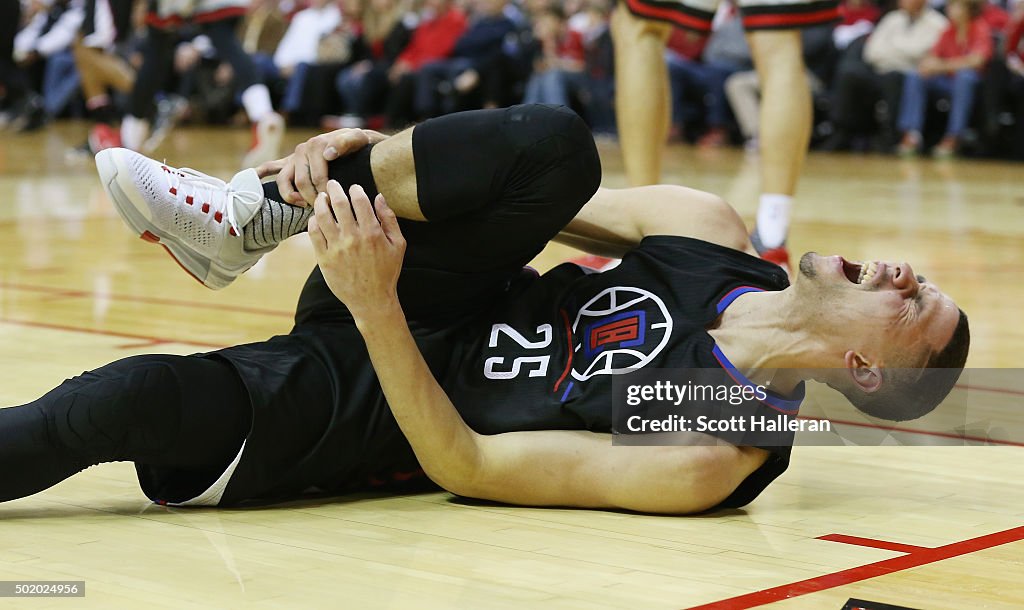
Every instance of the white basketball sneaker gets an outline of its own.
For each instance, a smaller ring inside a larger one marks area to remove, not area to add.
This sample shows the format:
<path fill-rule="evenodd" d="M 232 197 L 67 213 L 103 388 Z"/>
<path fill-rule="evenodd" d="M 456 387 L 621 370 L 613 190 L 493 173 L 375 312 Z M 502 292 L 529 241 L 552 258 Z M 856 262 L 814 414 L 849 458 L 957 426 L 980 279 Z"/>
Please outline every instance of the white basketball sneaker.
<path fill-rule="evenodd" d="M 171 167 L 124 148 L 111 148 L 96 154 L 96 163 L 103 186 L 121 217 L 143 240 L 160 244 L 193 277 L 211 289 L 223 289 L 253 265 L 273 247 L 250 251 L 244 250 L 242 228 L 261 210 L 264 200 L 261 182 L 254 169 L 242 170 L 228 183 L 191 169 Z"/>

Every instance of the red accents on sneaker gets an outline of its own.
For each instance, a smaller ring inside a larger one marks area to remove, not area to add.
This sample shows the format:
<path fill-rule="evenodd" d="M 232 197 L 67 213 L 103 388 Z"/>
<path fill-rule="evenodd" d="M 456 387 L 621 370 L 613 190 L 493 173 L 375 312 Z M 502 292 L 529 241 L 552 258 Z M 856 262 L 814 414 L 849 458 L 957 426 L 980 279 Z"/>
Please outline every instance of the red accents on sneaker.
<path fill-rule="evenodd" d="M 205 213 L 209 213 L 210 209 L 210 204 L 205 202 L 202 206 L 202 212 Z"/>
<path fill-rule="evenodd" d="M 219 211 L 214 214 L 214 219 L 217 223 L 221 223 L 223 219 L 223 213 Z"/>
<path fill-rule="evenodd" d="M 174 188 L 173 186 L 169 188 L 169 192 L 171 195 L 175 195 L 177 194 L 177 190 L 175 186 Z"/>
<path fill-rule="evenodd" d="M 193 197 L 194 196 L 188 195 L 185 199 L 185 203 L 189 205 L 192 205 L 194 200 Z"/>
<path fill-rule="evenodd" d="M 147 242 L 152 243 L 160 243 L 159 237 L 148 231 L 144 231 L 140 238 Z"/>
<path fill-rule="evenodd" d="M 229 234 L 232 236 L 237 237 L 238 235 L 234 228 L 235 227 L 229 227 Z"/>

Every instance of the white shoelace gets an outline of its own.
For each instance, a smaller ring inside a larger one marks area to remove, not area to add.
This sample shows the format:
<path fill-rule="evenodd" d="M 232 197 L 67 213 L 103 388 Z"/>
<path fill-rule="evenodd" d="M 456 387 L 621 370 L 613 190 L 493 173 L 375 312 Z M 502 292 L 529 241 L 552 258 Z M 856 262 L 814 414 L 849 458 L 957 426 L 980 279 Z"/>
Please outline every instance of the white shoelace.
<path fill-rule="evenodd" d="M 189 168 L 173 168 L 161 165 L 167 181 L 169 192 L 173 194 L 177 202 L 183 205 L 188 205 L 201 206 L 208 203 L 211 209 L 203 214 L 206 215 L 205 224 L 220 223 L 216 218 L 217 213 L 222 213 L 222 219 L 226 219 L 235 236 L 242 236 L 242 230 L 237 222 L 234 202 L 236 198 L 246 205 L 263 204 L 263 194 L 244 191 L 237 191 L 224 181 Z M 186 200 L 190 197 L 193 199 L 191 204 Z"/>

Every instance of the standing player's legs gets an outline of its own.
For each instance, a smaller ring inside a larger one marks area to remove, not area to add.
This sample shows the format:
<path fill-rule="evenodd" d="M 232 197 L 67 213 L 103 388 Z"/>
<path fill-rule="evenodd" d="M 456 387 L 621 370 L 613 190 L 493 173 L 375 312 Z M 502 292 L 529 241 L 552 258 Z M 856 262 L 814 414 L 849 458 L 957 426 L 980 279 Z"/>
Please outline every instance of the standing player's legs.
<path fill-rule="evenodd" d="M 671 121 L 671 94 L 664 54 L 671 27 L 670 23 L 637 16 L 621 2 L 612 13 L 611 27 L 614 43 L 615 76 L 616 80 L 615 107 L 625 172 L 631 185 L 636 187 L 660 182 L 665 143 Z"/>
<path fill-rule="evenodd" d="M 781 264 L 789 264 L 784 246 L 789 226 L 790 210 L 798 179 L 803 166 L 810 138 L 812 117 L 811 95 L 802 55 L 802 44 L 799 30 L 754 30 L 747 35 L 761 86 L 760 132 L 761 192 L 757 215 L 757 222 L 752 239 L 757 249 L 765 258 Z"/>
<path fill-rule="evenodd" d="M 148 137 L 150 128 L 149 118 L 152 111 L 154 97 L 164 82 L 166 75 L 170 73 L 176 34 L 171 31 L 149 26 L 142 51 L 143 59 L 129 97 L 128 113 L 123 119 L 121 127 L 121 145 L 132 150 L 141 150 Z"/>
<path fill-rule="evenodd" d="M 253 124 L 255 137 L 252 147 L 243 160 L 243 167 L 254 167 L 262 163 L 279 157 L 281 140 L 283 136 L 284 122 L 280 114 L 274 112 L 268 87 L 261 80 L 258 68 L 252 58 L 243 49 L 236 33 L 239 17 L 212 21 L 203 24 L 201 31 L 209 37 L 220 58 L 232 66 L 237 90 L 241 93 L 241 102 L 251 123 Z"/>
<path fill-rule="evenodd" d="M 91 466 L 111 461 L 135 461 L 142 477 L 145 468 L 172 468 L 181 473 L 163 489 L 145 489 L 153 500 L 182 501 L 200 494 L 220 475 L 237 454 L 248 431 L 252 415 L 248 395 L 233 368 L 225 362 L 209 358 L 153 355 L 131 357 L 70 379 L 37 400 L 20 407 L 0 408 L 0 503 L 37 493 Z"/>
<path fill-rule="evenodd" d="M 761 154 L 761 191 L 755 228 L 750 239 L 763 258 L 788 267 L 788 254 L 785 247 L 793 195 L 803 166 L 810 138 L 812 118 L 812 100 L 803 55 L 801 28 L 825 24 L 839 20 L 838 0 L 739 0 L 741 15 L 762 89 L 759 135 Z"/>

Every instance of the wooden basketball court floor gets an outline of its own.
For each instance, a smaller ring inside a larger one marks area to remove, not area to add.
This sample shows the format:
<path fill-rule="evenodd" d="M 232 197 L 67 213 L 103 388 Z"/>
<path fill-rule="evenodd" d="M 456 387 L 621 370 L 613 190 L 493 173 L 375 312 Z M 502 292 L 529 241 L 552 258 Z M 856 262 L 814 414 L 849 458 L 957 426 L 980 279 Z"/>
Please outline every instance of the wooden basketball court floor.
<path fill-rule="evenodd" d="M 0 505 L 0 580 L 85 580 L 86 597 L 75 599 L 0 600 L 0 608 L 186 608 L 744 608 L 757 606 L 840 609 L 849 597 L 919 608 L 1024 608 L 1024 451 L 1017 437 L 989 447 L 796 447 L 791 469 L 748 508 L 692 517 L 659 517 L 610 512 L 519 508 L 456 501 L 450 494 L 306 501 L 260 510 L 171 509 L 150 504 L 139 490 L 130 464 L 97 466 L 39 495 Z M 185 276 L 161 250 L 130 236 L 105 199 L 91 163 L 67 164 L 63 150 L 82 139 L 85 127 L 66 123 L 26 137 L 0 133 L 0 406 L 18 405 L 36 398 L 65 378 L 127 355 L 150 352 L 185 354 L 286 333 L 298 291 L 314 260 L 305 239 L 291 240 L 225 292 L 209 292 Z M 972 318 L 972 367 L 1020 367 L 1024 336 L 1019 304 L 1024 296 L 1024 166 L 989 162 L 811 155 L 801 183 L 791 241 L 792 251 L 816 250 L 856 258 L 904 258 L 955 297 Z M 708 152 L 678 147 L 670 152 L 668 180 L 720 193 L 751 219 L 757 190 L 757 160 L 734 150 Z M 181 130 L 158 151 L 171 164 L 193 166 L 229 178 L 248 139 L 243 131 Z M 611 144 L 602 146 L 606 186 L 624 186 L 619 153 Z M 568 256 L 569 250 L 550 248 L 537 263 L 544 269 Z M 1017 408 L 1021 395 L 1008 390 L 1008 409 Z M 311 134 L 289 133 L 292 144 Z"/>

